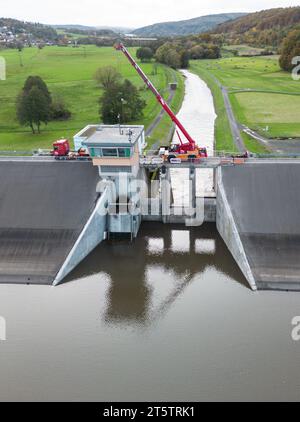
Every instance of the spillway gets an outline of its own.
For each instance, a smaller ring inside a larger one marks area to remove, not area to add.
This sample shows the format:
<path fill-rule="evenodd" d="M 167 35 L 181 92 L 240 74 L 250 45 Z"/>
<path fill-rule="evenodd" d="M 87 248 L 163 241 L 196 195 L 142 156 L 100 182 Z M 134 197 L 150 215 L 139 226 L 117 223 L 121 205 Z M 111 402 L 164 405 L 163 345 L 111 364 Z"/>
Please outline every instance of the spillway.
<path fill-rule="evenodd" d="M 9 283 L 52 284 L 96 206 L 98 196 L 96 189 L 99 178 L 97 169 L 87 162 L 58 162 L 54 160 L 49 161 L 45 160 L 17 161 L 7 159 L 0 162 L 0 282 Z"/>
<path fill-rule="evenodd" d="M 300 162 L 282 162 L 276 160 L 263 162 L 250 162 L 242 166 L 236 166 L 219 168 L 217 206 L 217 224 L 219 231 L 252 287 L 261 290 L 300 290 L 300 196 L 299 192 L 300 172 Z"/>

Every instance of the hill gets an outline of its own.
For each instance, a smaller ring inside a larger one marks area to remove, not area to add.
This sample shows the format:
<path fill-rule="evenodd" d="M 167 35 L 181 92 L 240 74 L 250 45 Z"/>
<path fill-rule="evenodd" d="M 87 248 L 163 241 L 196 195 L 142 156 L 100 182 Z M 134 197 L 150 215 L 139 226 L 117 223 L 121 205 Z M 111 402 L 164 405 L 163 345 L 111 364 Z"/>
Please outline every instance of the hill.
<path fill-rule="evenodd" d="M 121 34 L 127 34 L 132 32 L 133 30 L 132 28 L 124 27 L 119 27 L 101 26 L 97 26 L 97 29 L 100 30 L 110 30 L 116 33 Z"/>
<path fill-rule="evenodd" d="M 116 37 L 117 33 L 107 28 L 106 29 L 102 29 L 94 27 L 80 25 L 76 25 L 70 24 L 72 25 L 56 25 L 55 28 L 62 33 L 65 33 L 66 35 L 71 34 L 77 34 L 78 36 L 82 36 L 103 37 Z"/>
<path fill-rule="evenodd" d="M 271 9 L 249 14 L 233 21 L 220 24 L 214 31 L 214 33 L 224 34 L 227 44 L 249 44 L 257 46 L 272 46 L 276 47 L 280 45 L 282 41 L 290 30 L 300 24 L 300 7 L 281 8 Z"/>
<path fill-rule="evenodd" d="M 96 30 L 96 27 L 90 26 L 81 25 L 73 24 L 66 24 L 64 25 L 50 25 L 54 28 L 60 30 L 66 30 L 71 31 L 73 30 L 88 31 Z"/>
<path fill-rule="evenodd" d="M 57 33 L 55 29 L 50 26 L 45 25 L 38 23 L 34 23 L 22 21 L 17 20 L 9 18 L 0 18 L 0 32 L 12 41 L 19 37 L 20 38 L 26 38 L 26 36 L 30 35 L 31 40 L 34 39 L 46 41 L 51 41 L 57 39 Z"/>
<path fill-rule="evenodd" d="M 52 25 L 52 27 L 59 30 L 63 30 L 72 32 L 77 31 L 85 32 L 110 31 L 111 33 L 118 34 L 120 33 L 123 34 L 132 32 L 132 28 L 119 27 L 101 26 L 88 26 L 76 24 L 65 24 L 61 25 Z"/>
<path fill-rule="evenodd" d="M 227 21 L 232 20 L 245 15 L 244 13 L 229 13 L 223 14 L 209 15 L 187 20 L 172 22 L 158 23 L 153 25 L 140 28 L 132 32 L 137 36 L 150 37 L 156 36 L 158 37 L 183 36 L 197 34 L 209 31 L 214 29 L 218 25 Z"/>

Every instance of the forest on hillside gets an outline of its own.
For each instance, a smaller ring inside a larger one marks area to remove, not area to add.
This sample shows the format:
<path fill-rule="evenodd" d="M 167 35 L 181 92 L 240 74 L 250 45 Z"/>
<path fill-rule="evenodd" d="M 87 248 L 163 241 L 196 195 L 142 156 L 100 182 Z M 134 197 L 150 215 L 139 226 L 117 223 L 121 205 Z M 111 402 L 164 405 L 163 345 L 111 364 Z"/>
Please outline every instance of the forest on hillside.
<path fill-rule="evenodd" d="M 213 32 L 215 33 L 222 34 L 224 41 L 228 44 L 236 45 L 241 44 L 247 44 L 259 47 L 271 46 L 275 47 L 279 47 L 282 41 L 290 31 L 299 25 L 300 27 L 300 7 L 290 7 L 288 8 L 281 8 L 266 10 L 250 14 L 230 22 L 219 25 Z"/>

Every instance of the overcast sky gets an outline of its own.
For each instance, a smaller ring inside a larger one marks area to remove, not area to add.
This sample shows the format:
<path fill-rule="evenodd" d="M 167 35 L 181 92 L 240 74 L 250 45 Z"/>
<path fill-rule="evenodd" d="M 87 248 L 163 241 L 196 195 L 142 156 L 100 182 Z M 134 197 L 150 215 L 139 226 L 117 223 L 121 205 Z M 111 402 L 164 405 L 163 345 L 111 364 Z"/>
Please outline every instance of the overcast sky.
<path fill-rule="evenodd" d="M 9 17 L 24 20 L 53 24 L 77 24 L 97 26 L 120 26 L 136 28 L 158 22 L 187 19 L 208 14 L 213 14 L 227 12 L 245 12 L 254 11 L 276 7 L 298 6 L 300 1 L 284 0 L 166 0 L 46 0 L 0 0 L 0 17 Z"/>

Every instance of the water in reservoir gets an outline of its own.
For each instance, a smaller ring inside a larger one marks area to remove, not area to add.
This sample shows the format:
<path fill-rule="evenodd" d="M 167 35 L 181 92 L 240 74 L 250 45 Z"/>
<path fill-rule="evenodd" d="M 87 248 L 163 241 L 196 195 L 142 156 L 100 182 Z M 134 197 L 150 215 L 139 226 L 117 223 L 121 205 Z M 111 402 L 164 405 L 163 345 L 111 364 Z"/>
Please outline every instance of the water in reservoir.
<path fill-rule="evenodd" d="M 253 292 L 249 290 L 243 277 L 213 225 L 187 230 L 183 227 L 145 223 L 137 240 L 131 245 L 124 243 L 102 244 L 69 277 L 66 284 L 56 287 L 0 285 L 0 314 L 7 319 L 7 342 L 0 342 L 0 400 L 52 400 L 119 401 L 136 400 L 140 401 L 189 400 L 296 400 L 300 398 L 300 343 L 293 342 L 291 321 L 294 316 L 300 314 L 300 295 L 296 293 Z"/>
<path fill-rule="evenodd" d="M 292 319 L 300 313 L 300 293 L 263 292 L 253 293 L 248 287 L 244 278 L 213 225 L 189 229 L 184 227 L 150 223 L 144 223 L 138 237 L 133 243 L 103 243 L 69 276 L 66 283 L 58 287 L 5 285 L 0 285 L 0 315 L 6 319 L 6 341 L 0 341 L 0 400 L 127 401 L 274 400 L 300 400 L 300 343 L 292 340 Z M 203 95 L 202 104 L 211 99 Z"/>

